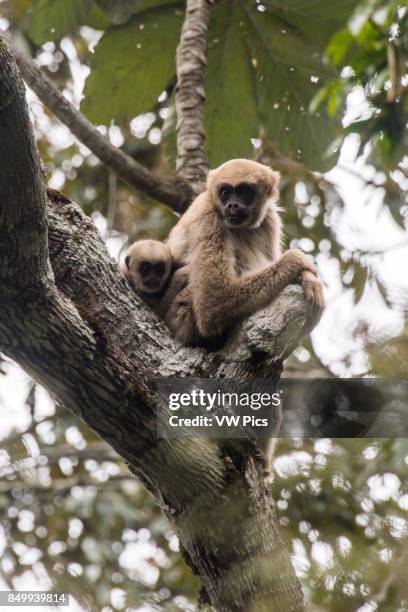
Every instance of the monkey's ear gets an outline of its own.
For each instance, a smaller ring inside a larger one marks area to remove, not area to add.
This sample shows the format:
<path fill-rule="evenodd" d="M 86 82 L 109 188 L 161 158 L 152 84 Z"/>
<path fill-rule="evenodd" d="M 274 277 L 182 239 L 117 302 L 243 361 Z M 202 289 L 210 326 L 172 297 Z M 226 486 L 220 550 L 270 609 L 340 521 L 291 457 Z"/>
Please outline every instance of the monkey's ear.
<path fill-rule="evenodd" d="M 130 256 L 129 255 L 125 257 L 125 264 L 127 269 L 129 269 L 130 260 Z"/>
<path fill-rule="evenodd" d="M 210 185 L 210 184 L 214 178 L 216 171 L 217 170 L 212 170 L 210 171 L 209 171 L 207 176 L 206 183 L 206 188 L 208 189 Z"/>

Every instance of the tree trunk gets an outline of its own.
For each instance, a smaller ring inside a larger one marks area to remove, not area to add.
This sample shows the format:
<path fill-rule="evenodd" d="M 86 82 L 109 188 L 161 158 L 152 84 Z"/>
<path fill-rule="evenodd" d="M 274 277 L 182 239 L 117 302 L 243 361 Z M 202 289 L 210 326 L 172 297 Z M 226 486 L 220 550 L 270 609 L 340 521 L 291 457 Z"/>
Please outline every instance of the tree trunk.
<path fill-rule="evenodd" d="M 132 292 L 116 263 L 110 257 L 93 224 L 74 203 L 53 191 L 46 195 L 18 69 L 4 41 L 0 39 L 0 261 L 0 351 L 18 363 L 64 405 L 84 421 L 116 450 L 150 491 L 178 534 L 187 562 L 200 577 L 207 600 L 219 611 L 305 611 L 300 585 L 280 536 L 272 501 L 262 479 L 262 469 L 249 440 L 227 445 L 208 439 L 169 440 L 157 438 L 156 424 L 160 401 L 156 381 L 167 375 L 233 378 L 237 381 L 280 374 L 282 362 L 299 341 L 307 313 L 300 287 L 288 287 L 271 306 L 247 320 L 221 354 L 177 347 L 164 325 Z"/>
<path fill-rule="evenodd" d="M 204 108 L 205 98 L 204 79 L 207 62 L 207 34 L 210 15 L 210 8 L 215 0 L 187 0 L 186 7 L 186 13 L 176 57 L 177 71 L 176 100 L 177 126 L 177 174 L 190 182 L 196 194 L 203 190 L 208 168 L 204 147 L 205 136 L 204 119 Z"/>

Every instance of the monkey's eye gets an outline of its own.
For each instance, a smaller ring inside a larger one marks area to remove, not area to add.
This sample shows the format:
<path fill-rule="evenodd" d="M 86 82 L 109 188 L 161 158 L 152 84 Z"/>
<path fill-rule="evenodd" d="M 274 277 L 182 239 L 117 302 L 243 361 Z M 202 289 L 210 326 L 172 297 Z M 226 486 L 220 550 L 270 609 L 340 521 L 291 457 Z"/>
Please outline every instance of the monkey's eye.
<path fill-rule="evenodd" d="M 145 276 L 151 272 L 152 265 L 151 263 L 146 261 L 142 261 L 139 265 L 139 271 L 142 276 Z"/>
<path fill-rule="evenodd" d="M 237 196 L 243 203 L 247 205 L 251 205 L 255 197 L 256 193 L 256 189 L 253 185 L 246 183 L 241 183 L 236 187 L 235 191 Z"/>
<path fill-rule="evenodd" d="M 126 268 L 129 269 L 130 261 L 130 256 L 126 256 L 125 261 Z"/>
<path fill-rule="evenodd" d="M 225 203 L 228 199 L 230 196 L 232 192 L 232 188 L 228 185 L 223 185 L 219 190 L 219 196 L 222 202 Z"/>
<path fill-rule="evenodd" d="M 164 276 L 165 272 L 165 266 L 164 262 L 159 262 L 155 264 L 154 269 L 155 274 L 159 277 L 160 277 Z"/>

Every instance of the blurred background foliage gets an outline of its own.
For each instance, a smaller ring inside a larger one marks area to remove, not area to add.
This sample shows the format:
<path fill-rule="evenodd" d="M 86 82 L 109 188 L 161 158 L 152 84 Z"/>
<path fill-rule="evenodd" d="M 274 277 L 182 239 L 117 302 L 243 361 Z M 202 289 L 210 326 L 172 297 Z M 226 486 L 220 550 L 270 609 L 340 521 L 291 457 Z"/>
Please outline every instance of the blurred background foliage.
<path fill-rule="evenodd" d="M 210 23 L 206 113 L 207 152 L 212 166 L 232 157 L 246 156 L 269 163 L 282 172 L 281 195 L 287 245 L 298 246 L 315 256 L 326 287 L 327 311 L 319 327 L 288 360 L 286 376 L 406 376 L 408 367 L 407 198 L 408 176 L 407 132 L 408 108 L 408 3 L 403 1 L 360 0 L 218 0 Z M 197 583 L 179 554 L 177 540 L 143 488 L 129 476 L 125 465 L 110 449 L 5 359 L 0 377 L 0 402 L 4 416 L 0 434 L 0 580 L 10 587 L 33 583 L 71 591 L 81 610 L 196 610 Z M 284 536 L 312 610 L 407 612 L 408 442 L 404 440 L 354 440 L 281 441 L 273 490 Z M 174 57 L 183 16 L 184 2 L 176 0 L 0 0 L 0 27 L 10 30 L 16 43 L 33 56 L 56 86 L 113 142 L 143 164 L 162 175 L 173 173 L 175 156 Z M 29 104 L 48 183 L 76 200 L 94 219 L 116 258 L 129 242 L 143 237 L 164 238 L 177 218 L 168 208 L 125 186 L 28 92 Z"/>

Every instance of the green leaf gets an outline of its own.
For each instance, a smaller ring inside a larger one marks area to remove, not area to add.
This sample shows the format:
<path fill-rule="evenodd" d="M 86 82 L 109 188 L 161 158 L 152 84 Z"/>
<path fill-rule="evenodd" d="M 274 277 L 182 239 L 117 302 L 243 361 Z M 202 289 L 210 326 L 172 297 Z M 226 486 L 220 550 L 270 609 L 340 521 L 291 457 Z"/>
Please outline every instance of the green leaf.
<path fill-rule="evenodd" d="M 344 133 L 347 134 L 356 133 L 361 135 L 365 133 L 369 127 L 371 127 L 373 123 L 373 119 L 369 117 L 369 119 L 358 120 L 358 121 L 353 122 L 346 127 L 344 129 Z"/>
<path fill-rule="evenodd" d="M 364 2 L 356 3 L 356 6 L 350 19 L 349 24 L 350 29 L 353 35 L 356 36 L 360 33 L 361 29 L 366 25 L 368 20 L 373 13 L 377 6 L 381 0 L 367 0 Z"/>
<path fill-rule="evenodd" d="M 322 104 L 326 101 L 329 96 L 330 92 L 330 83 L 329 83 L 318 90 L 314 97 L 312 99 L 309 105 L 309 109 L 311 113 L 315 113 Z"/>
<path fill-rule="evenodd" d="M 143 12 L 150 9 L 154 9 L 172 5 L 183 4 L 182 0 L 102 0 L 95 0 L 96 3 L 100 10 L 104 12 L 113 24 L 122 24 L 126 22 L 132 14 Z"/>
<path fill-rule="evenodd" d="M 336 78 L 335 80 L 329 81 L 325 86 L 320 89 L 311 101 L 309 105 L 309 112 L 314 115 L 325 100 L 327 104 L 327 109 L 329 117 L 335 117 L 344 98 L 344 90 L 345 86 L 340 83 Z"/>
<path fill-rule="evenodd" d="M 64 36 L 73 32 L 77 27 L 85 22 L 91 8 L 91 0 L 34 0 L 33 8 L 29 25 L 29 36 L 35 43 L 41 45 L 48 41 L 57 40 Z"/>
<path fill-rule="evenodd" d="M 247 18 L 247 41 L 254 69 L 259 112 L 267 136 L 284 154 L 304 162 L 310 169 L 322 171 L 332 168 L 337 158 L 337 153 L 333 151 L 328 152 L 329 147 L 336 137 L 340 128 L 340 124 L 336 125 L 336 121 L 327 119 L 327 110 L 323 108 L 312 114 L 309 110 L 310 103 L 322 86 L 335 75 L 334 71 L 323 63 L 321 50 L 308 41 L 293 27 L 282 28 L 281 19 L 271 14 L 253 10 L 243 2 Z"/>
<path fill-rule="evenodd" d="M 206 84 L 206 98 L 205 119 L 207 152 L 210 166 L 216 166 L 230 158 L 251 156 L 253 149 L 250 139 L 258 136 L 259 127 L 254 76 L 247 47 L 243 37 L 241 23 L 245 17 L 239 4 L 230 1 L 220 3 L 214 8 L 209 36 L 208 65 Z"/>
<path fill-rule="evenodd" d="M 93 2 L 90 10 L 83 25 L 86 25 L 97 30 L 103 31 L 107 29 L 111 25 L 111 21 L 105 14 L 98 6 L 95 2 Z"/>
<path fill-rule="evenodd" d="M 356 263 L 354 269 L 354 274 L 352 282 L 352 286 L 354 290 L 353 299 L 354 299 L 354 303 L 358 303 L 360 301 L 364 291 L 368 277 L 368 268 Z"/>
<path fill-rule="evenodd" d="M 182 13 L 173 6 L 139 13 L 130 19 L 126 24 L 109 28 L 96 47 L 92 62 L 92 69 L 85 86 L 85 96 L 80 108 L 92 122 L 108 124 L 113 120 L 120 124 L 142 113 L 150 111 L 161 93 L 165 89 L 175 72 L 175 53 L 179 38 L 182 21 Z"/>
<path fill-rule="evenodd" d="M 322 62 L 322 50 L 335 29 L 344 25 L 354 5 L 351 0 L 339 1 L 335 6 L 313 0 L 290 0 L 286 3 L 265 0 L 263 12 L 258 4 L 244 0 L 220 0 L 212 12 L 209 36 L 208 69 L 206 87 L 206 122 L 207 148 L 210 164 L 215 165 L 230 157 L 253 155 L 251 138 L 257 137 L 263 128 L 266 135 L 283 153 L 300 160 L 313 169 L 323 171 L 333 166 L 337 157 L 336 151 L 327 152 L 339 132 L 340 124 L 327 118 L 327 109 L 321 109 L 313 114 L 309 112 L 309 105 L 321 86 L 334 77 L 336 73 Z M 339 109 L 341 98 L 332 91 L 328 106 L 333 116 Z"/>
<path fill-rule="evenodd" d="M 120 24 L 126 22 L 128 19 L 136 9 L 140 3 L 140 0 L 96 0 L 96 3 L 101 10 L 107 15 L 112 22 L 116 24 Z"/>
<path fill-rule="evenodd" d="M 18 25 L 24 27 L 24 22 L 31 6 L 31 0 L 14 0 L 8 3 L 8 9 L 11 15 L 15 21 L 17 21 Z"/>
<path fill-rule="evenodd" d="M 405 229 L 405 220 L 402 211 L 405 204 L 404 195 L 402 192 L 399 194 L 388 191 L 386 195 L 385 201 L 394 220 L 402 229 Z"/>
<path fill-rule="evenodd" d="M 155 9 L 172 6 L 178 11 L 180 12 L 180 16 L 184 16 L 185 4 L 185 0 L 138 0 L 137 9 L 133 12 L 136 13 L 143 12 L 151 9 Z"/>
<path fill-rule="evenodd" d="M 351 33 L 348 28 L 344 28 L 337 32 L 331 39 L 327 47 L 326 52 L 331 61 L 336 65 L 339 65 L 342 61 L 350 47 L 353 42 L 353 37 Z"/>
<path fill-rule="evenodd" d="M 345 26 L 356 5 L 355 0 L 329 0 L 325 1 L 319 0 L 265 0 L 261 3 L 266 6 L 269 12 L 279 19 L 281 28 L 287 25 L 301 34 L 303 38 L 321 48 L 325 47 L 330 38 L 336 31 Z"/>

